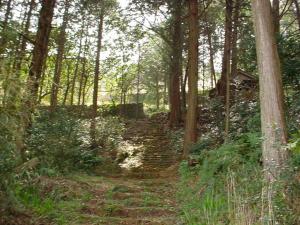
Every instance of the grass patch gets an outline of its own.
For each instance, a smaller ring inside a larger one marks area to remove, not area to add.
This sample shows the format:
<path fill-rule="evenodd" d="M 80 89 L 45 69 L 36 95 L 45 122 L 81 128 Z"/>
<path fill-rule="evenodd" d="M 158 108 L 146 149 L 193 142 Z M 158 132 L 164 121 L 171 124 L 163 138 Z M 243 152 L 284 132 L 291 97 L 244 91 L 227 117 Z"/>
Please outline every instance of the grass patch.
<path fill-rule="evenodd" d="M 78 183 L 73 180 L 69 180 L 61 178 L 56 178 L 52 180 L 48 178 L 44 178 L 47 182 L 31 185 L 18 185 L 15 189 L 15 195 L 18 201 L 28 209 L 30 210 L 39 217 L 46 218 L 58 225 L 77 224 L 81 224 L 78 222 L 82 217 L 81 210 L 83 206 L 83 203 L 87 202 L 92 199 L 92 195 L 86 187 L 86 185 Z M 75 175 L 77 180 L 84 180 L 89 178 L 79 175 Z M 74 186 L 70 185 L 73 184 Z"/>
<path fill-rule="evenodd" d="M 287 191 L 291 186 L 291 179 L 284 178 L 274 187 L 276 194 L 272 202 L 274 211 L 271 213 L 268 212 L 268 193 L 263 182 L 263 173 L 261 159 L 260 139 L 258 135 L 252 133 L 250 134 L 244 134 L 232 142 L 213 150 L 209 150 L 203 149 L 197 152 L 194 158 L 198 159 L 199 165 L 190 168 L 187 162 L 182 163 L 180 169 L 181 180 L 178 189 L 177 197 L 181 207 L 182 217 L 186 224 L 191 225 L 221 225 L 225 224 L 236 225 L 276 224 L 289 225 L 298 224 L 295 213 L 289 205 L 289 201 Z"/>

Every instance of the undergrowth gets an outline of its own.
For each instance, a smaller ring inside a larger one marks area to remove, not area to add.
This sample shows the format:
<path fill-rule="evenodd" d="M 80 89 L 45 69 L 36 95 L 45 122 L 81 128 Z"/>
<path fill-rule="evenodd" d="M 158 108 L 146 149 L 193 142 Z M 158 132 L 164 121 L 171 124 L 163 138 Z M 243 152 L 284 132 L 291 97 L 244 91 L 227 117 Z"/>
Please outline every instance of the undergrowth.
<path fill-rule="evenodd" d="M 71 185 L 67 188 L 63 186 L 65 181 L 61 181 L 60 184 L 58 179 L 57 183 L 53 184 L 49 183 L 43 184 L 43 181 L 35 182 L 34 183 L 20 184 L 15 187 L 14 192 L 16 198 L 26 209 L 31 211 L 40 218 L 43 218 L 49 221 L 53 222 L 58 225 L 65 225 L 70 224 L 70 221 L 77 221 L 79 216 L 80 209 L 82 208 L 82 203 L 85 202 L 91 198 L 90 194 L 86 191 L 82 189 L 74 190 L 71 191 L 68 189 L 73 188 Z"/>
<path fill-rule="evenodd" d="M 33 123 L 26 139 L 26 160 L 28 161 L 23 164 L 16 149 L 16 138 L 18 134 L 18 117 L 6 111 L 0 111 L 0 127 L 3 135 L 0 138 L 0 152 L 1 156 L 0 161 L 0 214 L 4 213 L 9 214 L 11 209 L 20 211 L 21 212 L 26 209 L 30 209 L 37 214 L 42 216 L 47 213 L 47 218 L 55 218 L 56 224 L 68 224 L 68 219 L 61 211 L 68 210 L 70 216 L 76 208 L 78 202 L 75 196 L 74 201 L 61 199 L 54 193 L 41 194 L 39 188 L 39 182 L 42 177 L 52 177 L 53 180 L 63 176 L 67 176 L 81 171 L 89 174 L 95 172 L 96 168 L 106 163 L 102 155 L 102 153 L 114 150 L 120 142 L 121 136 L 124 126 L 118 118 L 111 117 L 97 118 L 97 140 L 98 144 L 97 148 L 92 148 L 90 137 L 90 121 L 62 110 L 52 113 L 46 110 L 39 110 L 34 117 Z"/>
<path fill-rule="evenodd" d="M 300 181 L 295 179 L 299 165 L 299 153 L 295 149 L 293 152 L 292 162 L 290 162 L 290 171 L 283 175 L 281 182 L 276 185 L 275 190 L 276 195 L 273 201 L 274 212 L 269 213 L 267 204 L 268 193 L 264 187 L 261 157 L 261 150 L 260 145 L 261 139 L 259 133 L 246 133 L 239 136 L 233 141 L 212 150 L 206 149 L 201 141 L 194 148 L 194 158 L 198 159 L 198 164 L 194 167 L 190 167 L 186 161 L 182 163 L 180 169 L 181 179 L 178 190 L 178 199 L 181 203 L 182 211 L 182 216 L 188 225 L 220 225 L 224 224 L 241 225 L 269 224 L 292 225 L 299 224 L 299 209 L 296 202 L 299 200 L 299 192 L 296 191 Z"/>

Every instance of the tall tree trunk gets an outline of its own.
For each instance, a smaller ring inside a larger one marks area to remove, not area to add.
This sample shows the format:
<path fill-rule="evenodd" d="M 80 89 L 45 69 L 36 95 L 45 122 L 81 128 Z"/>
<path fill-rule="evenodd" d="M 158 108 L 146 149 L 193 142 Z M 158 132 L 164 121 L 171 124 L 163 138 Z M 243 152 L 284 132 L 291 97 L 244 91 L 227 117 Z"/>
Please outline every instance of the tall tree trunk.
<path fill-rule="evenodd" d="M 83 84 L 85 79 L 86 73 L 85 75 L 86 71 L 86 65 L 87 61 L 86 56 L 89 48 L 88 47 L 88 36 L 86 36 L 84 47 L 84 48 L 83 58 L 82 69 L 79 82 L 79 88 L 77 104 L 78 106 L 81 105 L 81 100 L 83 88 L 84 85 Z M 87 25 L 87 32 L 89 28 L 88 27 Z"/>
<path fill-rule="evenodd" d="M 137 79 L 136 100 L 136 105 L 137 103 L 136 110 L 136 119 L 138 119 L 140 115 L 139 109 L 140 95 L 140 77 L 141 73 L 140 75 L 141 67 L 141 45 L 139 42 L 138 47 L 139 57 L 138 57 L 137 74 Z"/>
<path fill-rule="evenodd" d="M 85 80 L 86 66 L 86 60 L 85 55 L 83 61 L 82 65 L 82 69 L 79 82 L 79 87 L 78 96 L 77 105 L 81 105 L 82 94 L 84 81 Z"/>
<path fill-rule="evenodd" d="M 71 67 L 69 62 L 67 65 L 67 80 L 66 89 L 65 91 L 63 100 L 62 105 L 65 106 L 66 104 L 67 99 L 70 87 L 70 77 L 71 71 L 70 73 L 71 69 L 70 69 Z"/>
<path fill-rule="evenodd" d="M 7 88 L 9 89 L 4 91 L 6 97 L 7 96 L 11 99 L 7 100 L 5 96 L 3 104 L 8 104 L 13 107 L 15 107 L 20 100 L 21 81 L 20 79 L 22 62 L 25 55 L 26 50 L 27 40 L 25 37 L 26 36 L 28 36 L 32 14 L 35 4 L 35 0 L 31 0 L 28 11 L 25 13 L 23 22 L 22 27 L 24 27 L 23 32 L 23 34 L 25 35 L 20 37 L 20 42 L 18 42 L 16 50 L 16 56 L 13 65 L 13 80 L 15 84 L 13 88 L 9 87 Z M 6 92 L 10 92 L 7 95 L 6 95 Z M 9 83 L 11 82 L 8 82 L 8 86 L 10 86 Z"/>
<path fill-rule="evenodd" d="M 237 44 L 238 38 L 238 31 L 240 23 L 240 15 L 241 5 L 243 1 L 244 0 L 236 0 L 234 10 L 233 21 L 233 25 L 232 42 L 232 46 L 231 65 L 231 77 L 235 76 L 237 74 L 238 56 L 238 48 Z"/>
<path fill-rule="evenodd" d="M 2 35 L 0 41 L 0 55 L 3 54 L 3 53 L 5 50 L 7 39 L 7 35 L 6 33 L 9 19 L 11 14 L 12 6 L 12 0 L 8 0 L 6 6 L 6 11 L 4 17 L 4 21 L 2 23 Z"/>
<path fill-rule="evenodd" d="M 100 55 L 102 43 L 103 28 L 104 18 L 104 10 L 105 9 L 101 8 L 101 12 L 99 20 L 98 29 L 97 46 L 96 59 L 95 70 L 94 81 L 93 100 L 92 112 L 91 129 L 91 136 L 92 144 L 95 148 L 96 144 L 96 121 L 98 105 L 98 88 L 99 84 L 100 66 Z"/>
<path fill-rule="evenodd" d="M 50 34 L 54 8 L 56 0 L 42 0 L 42 7 L 40 13 L 37 34 L 35 44 L 33 51 L 32 59 L 30 67 L 28 80 L 27 82 L 28 96 L 26 100 L 27 109 L 33 112 L 37 98 L 38 91 L 39 87 L 39 83 L 42 73 L 44 64 L 47 56 L 49 39 Z"/>
<path fill-rule="evenodd" d="M 288 152 L 283 147 L 287 142 L 287 134 L 284 114 L 283 99 L 283 93 L 281 73 L 280 64 L 276 42 L 274 25 L 272 19 L 271 6 L 269 0 L 252 0 L 252 7 L 255 26 L 256 41 L 259 73 L 261 112 L 261 122 L 263 137 L 263 161 L 266 180 L 272 183 L 277 180 L 287 160 Z"/>
<path fill-rule="evenodd" d="M 230 74 L 230 68 L 231 50 L 232 30 L 232 21 L 233 5 L 233 1 L 231 0 L 226 0 L 226 12 L 225 31 L 224 51 L 223 55 L 222 66 L 221 79 L 218 81 L 217 86 L 217 90 L 219 95 L 225 97 L 226 97 L 226 89 L 227 75 L 228 71 Z"/>
<path fill-rule="evenodd" d="M 167 103 L 168 105 L 168 96 L 167 98 L 168 94 L 168 81 L 167 74 L 165 74 L 164 77 L 164 84 L 163 99 L 163 107 L 165 110 Z"/>
<path fill-rule="evenodd" d="M 198 0 L 188 0 L 189 10 L 189 37 L 188 41 L 189 45 L 188 52 L 189 63 L 188 78 L 189 93 L 188 94 L 188 107 L 187 111 L 185 128 L 184 143 L 184 148 L 183 157 L 185 158 L 188 156 L 191 145 L 197 141 L 197 120 L 198 98 L 198 47 L 199 43 L 198 42 L 199 35 L 198 12 Z"/>
<path fill-rule="evenodd" d="M 78 107 L 81 103 L 82 90 L 84 78 L 85 62 L 86 61 L 84 57 L 81 61 L 84 61 L 80 64 L 82 64 L 82 69 L 80 74 L 79 85 L 78 95 L 77 102 Z"/>
<path fill-rule="evenodd" d="M 272 3 L 272 11 L 273 15 L 274 27 L 275 35 L 278 35 L 280 32 L 280 0 L 273 0 Z"/>
<path fill-rule="evenodd" d="M 74 75 L 72 81 L 71 90 L 70 105 L 73 105 L 74 101 L 75 91 L 76 81 L 78 76 L 80 61 L 82 60 L 80 60 L 82 49 L 82 43 L 84 35 L 85 19 L 86 17 L 84 13 L 82 20 L 81 31 L 80 35 L 79 48 L 78 52 L 77 59 L 75 67 Z"/>
<path fill-rule="evenodd" d="M 156 78 L 155 82 L 156 96 L 156 109 L 159 110 L 160 108 L 160 96 L 159 81 L 159 74 L 157 73 L 155 78 Z"/>
<path fill-rule="evenodd" d="M 234 9 L 232 25 L 232 33 L 231 50 L 232 48 L 231 57 L 231 67 L 230 66 L 230 62 L 228 59 L 227 62 L 227 68 L 231 68 L 231 71 L 230 69 L 226 70 L 226 95 L 225 114 L 225 133 L 224 138 L 225 142 L 227 142 L 229 137 L 230 121 L 230 99 L 231 95 L 230 90 L 230 86 L 232 77 L 237 74 L 238 53 L 237 45 L 238 35 L 239 19 L 241 3 L 242 0 L 236 0 L 235 2 Z"/>
<path fill-rule="evenodd" d="M 203 61 L 202 59 L 202 93 L 204 96 L 205 92 L 205 74 L 206 66 L 204 60 Z M 205 57 L 203 53 L 203 58 L 204 59 L 204 58 Z"/>
<path fill-rule="evenodd" d="M 180 89 L 180 78 L 182 75 L 182 43 L 183 45 L 182 38 L 182 0 L 175 0 L 174 3 L 173 15 L 174 24 L 172 38 L 172 52 L 171 63 L 170 86 L 170 90 L 169 94 L 170 102 L 170 111 L 169 126 L 172 128 L 178 126 L 181 120 L 181 112 Z"/>
<path fill-rule="evenodd" d="M 33 50 L 32 59 L 29 71 L 29 74 L 27 82 L 27 92 L 23 101 L 22 109 L 23 113 L 23 125 L 21 129 L 24 129 L 19 133 L 23 134 L 21 138 L 17 140 L 17 145 L 20 150 L 23 160 L 25 160 L 24 136 L 31 125 L 31 117 L 35 109 L 36 104 L 38 95 L 39 84 L 43 69 L 44 64 L 47 56 L 49 39 L 50 34 L 51 30 L 51 26 L 55 4 L 56 0 L 42 0 L 42 6 L 40 12 L 37 32 L 36 36 L 35 45 Z"/>
<path fill-rule="evenodd" d="M 54 74 L 52 85 L 51 94 L 50 104 L 51 106 L 51 111 L 54 111 L 58 103 L 58 94 L 60 86 L 60 83 L 62 68 L 63 57 L 65 52 L 66 34 L 66 29 L 68 24 L 69 18 L 69 10 L 70 4 L 69 0 L 65 0 L 65 7 L 64 11 L 63 20 L 60 30 L 60 33 L 58 39 L 57 55 L 56 58 Z"/>
<path fill-rule="evenodd" d="M 86 95 L 87 92 L 86 89 L 87 84 L 88 80 L 89 77 L 87 76 L 85 76 L 84 81 L 83 87 L 82 98 L 82 105 L 85 105 Z"/>
<path fill-rule="evenodd" d="M 208 28 L 207 31 L 208 40 L 209 54 L 210 65 L 211 77 L 211 88 L 212 88 L 216 85 L 217 81 L 216 80 L 216 76 L 214 62 L 214 52 L 212 42 L 212 33 L 211 29 Z"/>
<path fill-rule="evenodd" d="M 295 8 L 295 13 L 297 18 L 299 29 L 300 31 L 300 8 L 299 4 L 297 0 L 293 0 L 293 1 Z"/>
<path fill-rule="evenodd" d="M 45 63 L 44 67 L 43 65 L 42 74 L 40 80 L 39 88 L 38 99 L 38 104 L 40 104 L 42 100 L 47 94 L 48 93 L 44 94 L 43 94 L 45 83 L 44 85 L 46 77 L 47 64 Z"/>
<path fill-rule="evenodd" d="M 25 35 L 23 36 L 22 36 L 20 49 L 17 56 L 15 70 L 19 78 L 21 72 L 21 68 L 23 59 L 25 55 L 26 46 L 27 44 L 27 40 L 24 36 L 27 36 L 28 36 L 29 32 L 30 24 L 32 16 L 32 12 L 35 6 L 35 1 L 37 0 L 31 0 L 27 14 L 27 16 L 25 25 L 23 33 Z"/>
<path fill-rule="evenodd" d="M 187 63 L 184 76 L 182 75 L 183 78 L 181 86 L 182 103 L 182 110 L 185 114 L 186 110 L 186 97 L 187 93 L 186 95 L 186 90 L 188 75 L 188 61 Z"/>

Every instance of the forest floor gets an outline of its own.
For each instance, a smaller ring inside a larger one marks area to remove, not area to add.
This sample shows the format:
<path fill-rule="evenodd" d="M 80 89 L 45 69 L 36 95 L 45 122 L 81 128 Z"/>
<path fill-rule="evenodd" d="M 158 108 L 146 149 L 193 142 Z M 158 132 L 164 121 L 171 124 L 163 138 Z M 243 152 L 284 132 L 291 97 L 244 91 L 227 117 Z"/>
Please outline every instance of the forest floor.
<path fill-rule="evenodd" d="M 178 180 L 177 171 L 178 168 L 177 157 L 171 147 L 169 139 L 161 124 L 147 119 L 141 120 L 130 120 L 126 122 L 126 130 L 124 136 L 125 142 L 123 152 L 124 158 L 120 164 L 120 170 L 115 170 L 107 171 L 100 176 L 83 174 L 74 174 L 67 177 L 55 178 L 41 177 L 39 181 L 40 192 L 45 194 L 43 201 L 31 206 L 33 210 L 38 216 L 32 224 L 37 225 L 48 224 L 62 225 L 66 224 L 71 225 L 101 225 L 156 225 L 181 224 L 178 207 L 176 200 L 176 188 Z M 49 195 L 57 196 L 58 201 L 52 200 Z M 25 224 L 16 222 L 10 224 Z"/>

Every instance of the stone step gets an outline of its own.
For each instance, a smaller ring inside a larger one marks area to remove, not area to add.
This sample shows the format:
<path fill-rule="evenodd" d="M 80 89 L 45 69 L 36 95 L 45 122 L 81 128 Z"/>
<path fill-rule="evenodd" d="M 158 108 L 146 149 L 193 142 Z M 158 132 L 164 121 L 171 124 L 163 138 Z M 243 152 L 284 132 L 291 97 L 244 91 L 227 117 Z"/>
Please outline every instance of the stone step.
<path fill-rule="evenodd" d="M 154 161 L 149 162 L 150 161 L 146 162 L 143 162 L 143 165 L 141 167 L 164 167 L 172 165 L 176 163 L 176 161 L 171 161 L 167 162 L 161 161 L 152 162 Z"/>
<path fill-rule="evenodd" d="M 152 165 L 140 167 L 139 170 L 141 171 L 150 172 L 148 171 L 153 172 L 154 172 L 158 173 L 165 169 L 170 168 L 168 167 L 172 166 L 172 164 L 168 165 Z"/>
<path fill-rule="evenodd" d="M 150 152 L 146 151 L 145 153 L 144 151 L 144 155 L 151 156 L 157 156 L 168 157 L 172 157 L 177 153 L 171 152 Z"/>
<path fill-rule="evenodd" d="M 141 168 L 147 168 L 145 167 L 149 168 L 154 167 L 152 168 L 157 168 L 164 167 L 162 168 L 168 167 L 176 163 L 176 162 L 161 163 L 159 162 L 154 163 L 152 162 L 145 162 L 147 163 L 143 163 L 145 164 L 140 167 Z"/>
<path fill-rule="evenodd" d="M 92 214 L 100 216 L 106 216 L 124 218 L 139 218 L 150 217 L 151 215 L 151 218 L 167 216 L 173 216 L 177 215 L 177 213 L 174 209 L 161 207 L 123 207 L 119 205 L 102 205 L 104 206 L 100 207 L 97 205 L 89 205 L 91 206 L 86 206 L 82 209 L 84 213 Z"/>
<path fill-rule="evenodd" d="M 152 153 L 153 154 L 149 153 L 145 153 L 143 156 L 143 158 L 149 157 L 150 158 L 173 158 L 174 156 L 174 154 L 166 154 Z"/>
<path fill-rule="evenodd" d="M 158 157 L 152 156 L 145 156 L 147 157 L 143 157 L 142 160 L 145 161 L 153 161 L 151 160 L 156 161 L 163 161 L 161 160 L 169 161 L 173 161 L 177 159 L 174 157 L 164 157 L 156 156 Z"/>
<path fill-rule="evenodd" d="M 100 225 L 183 225 L 183 223 L 180 223 L 176 217 L 167 217 L 151 218 L 153 217 L 147 218 L 141 218 L 137 219 L 127 218 L 107 217 L 97 220 L 97 224 Z"/>

